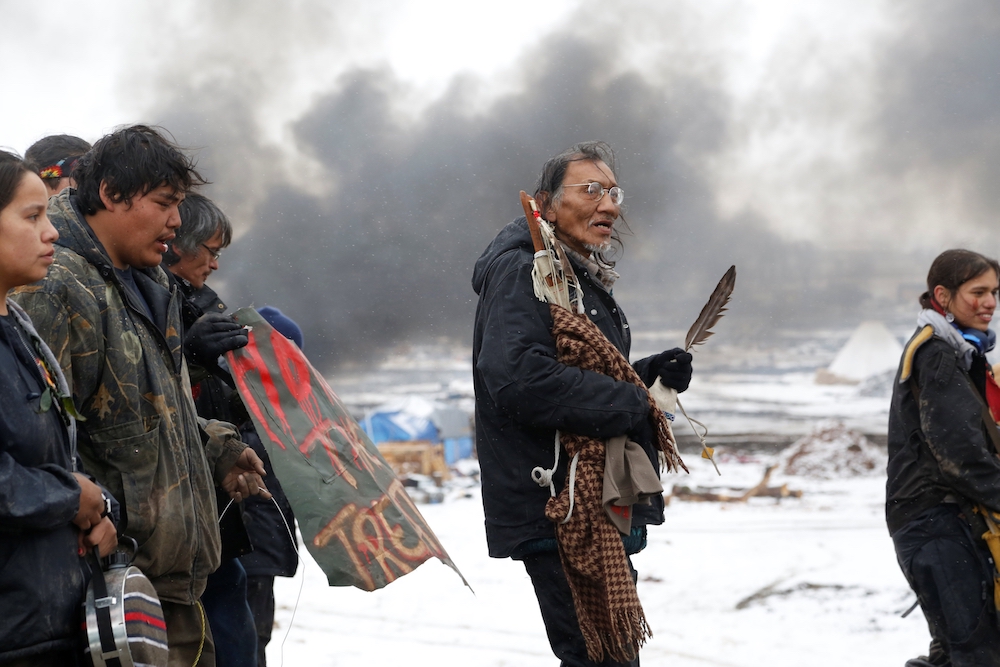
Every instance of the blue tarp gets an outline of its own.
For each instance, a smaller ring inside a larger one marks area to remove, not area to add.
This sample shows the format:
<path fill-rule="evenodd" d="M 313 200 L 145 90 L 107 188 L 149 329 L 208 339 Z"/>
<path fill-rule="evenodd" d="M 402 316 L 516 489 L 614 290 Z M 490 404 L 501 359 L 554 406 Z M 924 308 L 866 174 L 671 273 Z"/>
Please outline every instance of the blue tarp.
<path fill-rule="evenodd" d="M 461 459 L 470 458 L 473 454 L 473 443 L 469 415 L 459 409 L 446 406 L 437 407 L 422 399 L 411 397 L 407 399 L 389 402 L 369 414 L 360 424 L 375 444 L 390 441 L 426 441 L 443 444 L 446 463 L 452 464 Z"/>
<path fill-rule="evenodd" d="M 425 440 L 433 442 L 440 442 L 438 430 L 430 420 L 400 411 L 394 412 L 375 412 L 362 422 L 362 427 L 375 444 L 387 441 L 402 441 Z"/>
<path fill-rule="evenodd" d="M 445 460 L 447 464 L 451 465 L 461 459 L 471 458 L 473 453 L 473 442 L 471 436 L 463 436 L 456 438 L 446 438 L 443 440 Z"/>

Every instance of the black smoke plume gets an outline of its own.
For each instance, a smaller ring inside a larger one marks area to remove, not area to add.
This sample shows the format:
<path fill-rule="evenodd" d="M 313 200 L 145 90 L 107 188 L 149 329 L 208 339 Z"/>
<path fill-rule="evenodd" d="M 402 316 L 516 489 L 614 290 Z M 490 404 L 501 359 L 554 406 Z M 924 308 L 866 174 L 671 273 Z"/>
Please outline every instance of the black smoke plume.
<path fill-rule="evenodd" d="M 858 245 L 787 240 L 770 231 L 769 221 L 750 209 L 723 217 L 717 210 L 718 183 L 709 164 L 732 151 L 751 130 L 717 77 L 651 62 L 644 68 L 621 67 L 623 46 L 575 31 L 549 35 L 518 63 L 520 86 L 481 103 L 492 82 L 460 76 L 441 97 L 417 110 L 399 108 L 412 92 L 387 69 L 353 69 L 293 123 L 290 146 L 276 147 L 261 137 L 253 120 L 257 89 L 242 75 L 180 87 L 159 105 L 158 119 L 185 144 L 204 147 L 200 159 L 215 183 L 208 192 L 236 216 L 239 238 L 226 253 L 218 281 L 231 305 L 277 305 L 303 326 L 309 358 L 325 369 L 346 361 L 362 361 L 397 341 L 441 338 L 467 343 L 476 303 L 469 281 L 474 260 L 502 226 L 519 214 L 518 190 L 530 190 L 544 159 L 578 141 L 601 138 L 616 148 L 631 234 L 626 234 L 616 294 L 636 323 L 663 328 L 685 329 L 725 269 L 735 262 L 740 276 L 727 326 L 753 337 L 780 327 L 815 328 L 911 313 L 928 261 L 942 248 L 918 243 Z M 936 178 L 961 188 L 961 211 L 980 226 L 996 208 L 996 111 L 997 21 L 977 21 L 972 1 L 964 16 L 929 2 L 896 6 L 908 29 L 878 43 L 870 77 L 884 94 L 860 124 L 865 151 L 844 183 L 884 203 L 870 222 L 907 233 L 906 212 L 915 207 L 893 183 L 898 175 L 918 179 L 922 197 L 934 196 Z M 847 222 L 831 214 L 800 222 L 834 238 Z M 806 172 L 795 185 L 807 194 L 836 198 L 826 182 Z M 288 155 L 299 155 L 303 166 L 289 178 Z M 872 183 L 891 194 L 871 196 Z M 682 38 L 663 26 L 662 38 Z M 786 78 L 796 63 L 784 63 Z"/>

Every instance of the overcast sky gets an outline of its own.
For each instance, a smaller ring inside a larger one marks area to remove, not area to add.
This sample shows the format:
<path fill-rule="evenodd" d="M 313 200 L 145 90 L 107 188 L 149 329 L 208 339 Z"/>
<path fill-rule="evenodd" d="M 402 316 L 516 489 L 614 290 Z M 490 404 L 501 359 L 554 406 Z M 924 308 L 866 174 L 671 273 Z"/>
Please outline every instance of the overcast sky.
<path fill-rule="evenodd" d="M 205 190 L 231 213 L 239 235 L 213 282 L 233 306 L 275 304 L 303 323 L 321 366 L 383 348 L 407 336 L 467 336 L 475 298 L 469 285 L 473 261 L 496 232 L 518 213 L 517 190 L 530 189 L 545 157 L 584 139 L 608 139 L 620 157 L 619 180 L 627 194 L 629 227 L 617 291 L 633 319 L 655 319 L 682 329 L 729 264 L 738 264 L 740 276 L 732 326 L 818 326 L 897 317 L 910 309 L 931 258 L 946 247 L 967 246 L 996 256 L 995 230 L 1000 41 L 1000 8 L 991 3 L 869 0 L 816 2 L 627 1 L 610 4 L 586 0 L 469 2 L 196 2 L 22 2 L 2 0 L 0 144 L 21 151 L 46 133 L 71 132 L 92 141 L 120 123 L 160 123 L 196 152 L 214 184 Z"/>

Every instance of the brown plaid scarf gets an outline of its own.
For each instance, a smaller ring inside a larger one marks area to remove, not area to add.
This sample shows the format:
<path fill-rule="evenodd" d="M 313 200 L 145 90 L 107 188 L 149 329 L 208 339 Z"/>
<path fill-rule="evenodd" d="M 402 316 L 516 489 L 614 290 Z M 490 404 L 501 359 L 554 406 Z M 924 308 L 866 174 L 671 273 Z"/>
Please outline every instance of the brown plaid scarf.
<path fill-rule="evenodd" d="M 602 507 L 602 497 L 605 460 L 605 442 L 596 439 L 561 432 L 561 442 L 571 460 L 577 455 L 572 514 L 568 522 L 562 523 L 570 511 L 569 484 L 546 505 L 546 516 L 555 523 L 561 561 L 573 596 L 575 609 L 590 659 L 600 663 L 606 655 L 615 661 L 624 662 L 634 659 L 640 647 L 651 635 L 627 561 L 620 533 L 609 520 Z M 576 315 L 558 305 L 550 305 L 558 357 L 561 363 L 601 373 L 617 380 L 631 382 L 645 389 L 645 385 L 621 353 L 585 315 Z M 667 470 L 686 469 L 676 449 L 664 416 L 650 396 L 650 416 L 658 437 L 657 446 L 665 454 Z"/>

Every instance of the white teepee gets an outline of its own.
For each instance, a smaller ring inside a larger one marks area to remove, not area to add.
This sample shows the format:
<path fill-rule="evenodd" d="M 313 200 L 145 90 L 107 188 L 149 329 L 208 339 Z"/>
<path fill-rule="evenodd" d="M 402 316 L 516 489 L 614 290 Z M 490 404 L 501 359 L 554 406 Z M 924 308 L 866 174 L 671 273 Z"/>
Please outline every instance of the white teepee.
<path fill-rule="evenodd" d="M 903 349 L 897 338 L 879 321 L 865 321 L 858 326 L 836 356 L 828 368 L 817 371 L 816 382 L 822 384 L 842 383 L 855 384 L 869 377 L 895 369 L 899 362 Z"/>

